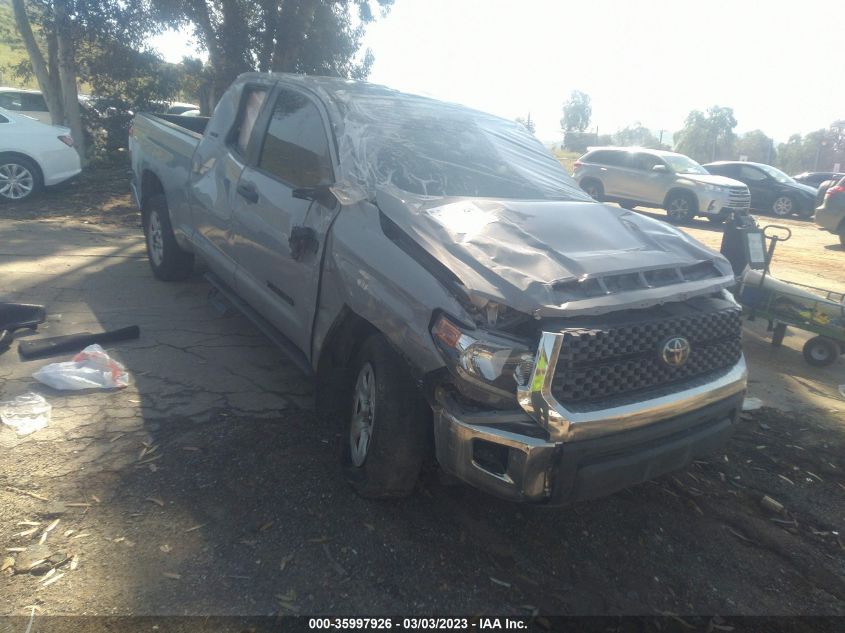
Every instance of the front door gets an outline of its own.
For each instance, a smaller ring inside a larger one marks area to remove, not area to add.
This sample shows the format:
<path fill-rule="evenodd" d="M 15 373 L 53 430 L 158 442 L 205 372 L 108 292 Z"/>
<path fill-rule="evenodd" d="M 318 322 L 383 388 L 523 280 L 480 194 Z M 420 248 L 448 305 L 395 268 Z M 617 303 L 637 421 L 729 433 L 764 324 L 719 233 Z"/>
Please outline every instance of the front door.
<path fill-rule="evenodd" d="M 660 157 L 649 153 L 639 152 L 634 154 L 632 162 L 633 171 L 635 175 L 631 184 L 631 195 L 633 200 L 657 204 L 661 204 L 675 177 L 673 173 Z M 654 171 L 653 168 L 658 165 L 665 166 L 665 171 Z"/>
<path fill-rule="evenodd" d="M 233 243 L 234 255 L 239 265 L 235 278 L 238 292 L 310 357 L 310 332 L 316 306 L 321 257 L 326 234 L 339 205 L 328 202 L 304 199 L 317 188 L 333 184 L 333 162 L 326 116 L 316 101 L 297 89 L 280 86 L 275 98 L 263 140 L 254 162 L 247 166 L 241 174 L 233 207 L 234 219 Z"/>
<path fill-rule="evenodd" d="M 763 171 L 752 165 L 740 165 L 738 171 L 736 178 L 748 186 L 751 197 L 751 208 L 758 211 L 770 209 L 773 201 L 772 180 Z"/>

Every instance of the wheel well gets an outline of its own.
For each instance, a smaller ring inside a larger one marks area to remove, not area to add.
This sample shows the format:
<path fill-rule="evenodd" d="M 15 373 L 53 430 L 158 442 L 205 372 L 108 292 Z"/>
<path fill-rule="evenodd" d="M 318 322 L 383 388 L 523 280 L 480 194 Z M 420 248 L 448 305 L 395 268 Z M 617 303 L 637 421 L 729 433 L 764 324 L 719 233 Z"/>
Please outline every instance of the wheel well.
<path fill-rule="evenodd" d="M 140 200 L 142 209 L 144 209 L 146 201 L 151 197 L 158 194 L 163 194 L 164 190 L 161 181 L 153 171 L 145 170 L 142 175 L 141 183 Z"/>
<path fill-rule="evenodd" d="M 9 151 L 7 152 L 0 152 L 0 159 L 7 158 L 12 158 L 25 159 L 30 162 L 34 164 L 38 172 L 38 175 L 43 185 L 44 180 L 44 176 L 43 171 L 40 165 L 36 159 L 31 156 L 25 154 L 20 152 Z"/>
<path fill-rule="evenodd" d="M 350 381 L 348 367 L 366 339 L 371 335 L 380 332 L 374 326 L 345 306 L 327 334 L 321 348 L 316 370 L 316 404 L 319 412 L 330 416 L 341 415 Z"/>
<path fill-rule="evenodd" d="M 583 188 L 586 183 L 593 182 L 600 186 L 603 190 L 603 185 L 601 181 L 597 178 L 592 176 L 583 177 L 579 184 Z"/>
<path fill-rule="evenodd" d="M 697 213 L 700 210 L 697 195 L 693 192 L 687 189 L 681 188 L 673 188 L 668 191 L 664 199 L 663 204 L 664 209 L 667 206 L 670 199 L 673 195 L 683 195 L 692 201 L 693 205 L 693 211 Z"/>

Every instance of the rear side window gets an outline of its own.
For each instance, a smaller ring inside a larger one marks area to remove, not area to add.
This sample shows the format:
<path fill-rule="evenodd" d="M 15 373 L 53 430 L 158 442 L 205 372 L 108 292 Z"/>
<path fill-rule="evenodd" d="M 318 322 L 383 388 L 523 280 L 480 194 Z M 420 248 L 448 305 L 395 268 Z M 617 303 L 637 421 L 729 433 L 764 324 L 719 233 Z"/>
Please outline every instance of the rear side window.
<path fill-rule="evenodd" d="M 0 107 L 4 108 L 11 111 L 19 111 L 23 110 L 21 97 L 20 93 L 0 93 Z"/>
<path fill-rule="evenodd" d="M 295 187 L 312 187 L 332 183 L 332 170 L 328 139 L 321 116 L 315 104 L 302 94 L 292 90 L 281 89 L 274 106 L 258 164 L 260 169 Z"/>
<path fill-rule="evenodd" d="M 599 150 L 589 154 L 584 158 L 587 162 L 611 166 L 625 167 L 629 166 L 628 161 L 628 152 L 608 150 Z"/>
<path fill-rule="evenodd" d="M 23 93 L 21 95 L 22 107 L 22 111 L 48 112 L 47 104 L 42 94 Z"/>
<path fill-rule="evenodd" d="M 255 124 L 267 95 L 267 89 L 262 87 L 260 88 L 252 88 L 248 87 L 243 92 L 240 110 L 237 121 L 230 133 L 229 138 L 229 142 L 240 154 L 245 156 L 250 137 Z"/>

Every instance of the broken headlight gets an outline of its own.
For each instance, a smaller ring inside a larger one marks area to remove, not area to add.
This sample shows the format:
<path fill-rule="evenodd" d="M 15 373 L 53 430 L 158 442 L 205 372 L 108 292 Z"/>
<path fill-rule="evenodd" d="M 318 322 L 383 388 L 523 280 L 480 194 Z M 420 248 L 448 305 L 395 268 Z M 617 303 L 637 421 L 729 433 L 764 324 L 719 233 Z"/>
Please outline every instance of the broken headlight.
<path fill-rule="evenodd" d="M 516 384 L 525 384 L 533 371 L 534 355 L 524 342 L 478 329 L 470 330 L 441 315 L 434 322 L 431 332 L 434 341 L 443 356 L 459 390 L 468 398 L 495 406 L 513 407 L 516 402 Z"/>

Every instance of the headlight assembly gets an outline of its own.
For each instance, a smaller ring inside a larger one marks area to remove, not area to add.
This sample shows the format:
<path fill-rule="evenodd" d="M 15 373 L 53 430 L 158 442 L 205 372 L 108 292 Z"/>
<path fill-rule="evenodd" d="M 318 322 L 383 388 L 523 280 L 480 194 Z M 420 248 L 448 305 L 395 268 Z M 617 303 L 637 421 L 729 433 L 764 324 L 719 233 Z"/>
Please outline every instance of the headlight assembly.
<path fill-rule="evenodd" d="M 525 343 L 481 330 L 467 330 L 442 314 L 434 322 L 431 332 L 434 341 L 456 381 L 457 388 L 469 398 L 495 405 L 506 404 L 510 406 L 515 404 L 517 384 L 525 384 L 533 369 L 534 356 Z"/>

